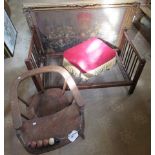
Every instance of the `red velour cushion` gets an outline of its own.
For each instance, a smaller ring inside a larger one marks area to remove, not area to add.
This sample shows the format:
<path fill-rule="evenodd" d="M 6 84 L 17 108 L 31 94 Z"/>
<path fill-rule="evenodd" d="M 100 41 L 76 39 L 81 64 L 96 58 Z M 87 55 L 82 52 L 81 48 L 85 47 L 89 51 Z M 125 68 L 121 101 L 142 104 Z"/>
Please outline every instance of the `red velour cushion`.
<path fill-rule="evenodd" d="M 116 56 L 116 54 L 115 50 L 114 50 L 101 40 L 97 38 L 93 37 L 94 38 L 91 38 L 86 41 L 82 42 L 82 43 L 75 46 L 69 49 L 64 52 L 64 58 L 68 60 L 71 64 L 78 68 L 82 73 L 86 73 L 102 65 L 110 60 Z"/>

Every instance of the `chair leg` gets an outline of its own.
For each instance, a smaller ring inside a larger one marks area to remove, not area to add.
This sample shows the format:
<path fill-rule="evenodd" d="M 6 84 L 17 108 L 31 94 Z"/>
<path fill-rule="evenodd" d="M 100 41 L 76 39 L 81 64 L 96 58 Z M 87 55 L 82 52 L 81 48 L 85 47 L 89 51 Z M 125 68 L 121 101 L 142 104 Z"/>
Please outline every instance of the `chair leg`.
<path fill-rule="evenodd" d="M 138 66 L 138 67 L 133 79 L 133 85 L 131 85 L 128 93 L 129 95 L 133 93 L 137 84 L 138 81 L 143 69 L 146 62 L 144 59 L 142 59 Z"/>
<path fill-rule="evenodd" d="M 79 136 L 80 135 L 82 139 L 85 139 L 85 136 L 83 132 L 79 132 Z"/>
<path fill-rule="evenodd" d="M 80 113 L 81 111 L 81 120 L 82 118 L 81 122 L 82 121 L 80 129 L 79 134 L 82 138 L 83 139 L 85 139 L 84 130 L 85 126 L 84 113 L 84 109 L 82 107 Z"/>
<path fill-rule="evenodd" d="M 136 84 L 135 84 L 131 86 L 130 87 L 128 92 L 128 96 L 129 95 L 133 94 L 134 90 L 135 90 Z"/>

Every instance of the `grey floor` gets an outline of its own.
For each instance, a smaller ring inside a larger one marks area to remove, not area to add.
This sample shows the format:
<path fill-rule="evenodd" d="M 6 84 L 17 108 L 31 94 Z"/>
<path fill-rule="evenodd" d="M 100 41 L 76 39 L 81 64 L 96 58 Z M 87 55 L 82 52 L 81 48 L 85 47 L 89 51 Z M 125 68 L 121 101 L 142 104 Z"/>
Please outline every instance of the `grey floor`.
<path fill-rule="evenodd" d="M 150 118 L 151 86 L 151 72 L 150 45 L 146 41 L 141 35 L 140 33 L 133 29 L 130 33 L 134 43 L 139 52 L 144 56 L 147 61 L 144 69 L 140 78 L 134 94 L 130 96 L 127 95 L 127 88 L 122 87 L 118 88 L 111 88 L 91 90 L 85 90 L 81 91 L 83 98 L 86 100 L 87 104 L 85 108 L 85 115 L 86 123 L 85 132 L 86 140 L 79 138 L 74 142 L 62 148 L 45 154 L 46 155 L 116 155 L 150 155 Z M 19 74 L 27 70 L 24 63 L 24 59 L 26 58 L 30 41 L 30 33 L 24 16 L 22 12 L 22 2 L 18 0 L 13 0 L 9 2 L 11 7 L 12 14 L 11 18 L 18 32 L 17 42 L 15 50 L 15 55 L 13 58 L 5 59 L 4 63 L 5 69 L 4 68 L 5 82 L 5 101 L 4 105 L 5 111 L 5 146 L 4 150 L 6 155 L 28 155 L 28 154 L 23 147 L 19 142 L 15 135 L 11 118 L 11 111 L 9 101 L 9 93 L 11 85 L 13 81 Z M 29 91 L 34 91 L 32 85 L 31 79 L 29 84 L 25 83 L 21 88 L 20 94 L 23 94 L 24 90 L 32 89 Z"/>

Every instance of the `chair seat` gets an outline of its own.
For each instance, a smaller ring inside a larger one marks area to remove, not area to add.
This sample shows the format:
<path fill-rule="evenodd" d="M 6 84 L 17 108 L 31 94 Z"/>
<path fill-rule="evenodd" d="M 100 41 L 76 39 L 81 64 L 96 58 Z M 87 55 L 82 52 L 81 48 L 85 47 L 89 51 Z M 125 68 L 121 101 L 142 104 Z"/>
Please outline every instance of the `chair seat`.
<path fill-rule="evenodd" d="M 80 132 L 82 130 L 81 127 L 83 127 L 83 122 L 81 118 L 82 118 L 80 114 L 79 109 L 76 104 L 73 103 L 73 104 L 65 108 L 54 114 L 48 115 L 50 116 L 38 117 L 40 118 L 37 117 L 31 120 L 26 120 L 23 124 L 21 131 L 22 139 L 23 139 L 25 144 L 27 144 L 26 147 L 29 151 L 34 153 L 35 151 L 36 150 L 29 147 L 28 146 L 29 142 L 53 138 L 51 137 L 60 139 L 60 143 L 52 146 L 37 148 L 42 151 L 44 150 L 42 149 L 46 149 L 47 152 L 48 147 L 51 150 L 58 148 L 71 142 L 67 139 L 68 134 L 72 132 L 70 131 L 76 130 Z M 35 125 L 32 124 L 35 123 Z"/>
<path fill-rule="evenodd" d="M 63 96 L 63 91 L 61 89 L 57 88 L 52 88 L 54 89 L 48 89 L 43 93 L 39 93 L 32 96 L 29 100 L 29 107 L 27 109 L 27 113 L 28 117 L 32 119 L 32 118 L 37 117 L 42 117 L 51 114 L 53 114 L 61 110 L 67 106 L 71 104 L 71 97 L 65 95 L 65 93 Z"/>
<path fill-rule="evenodd" d="M 92 77 L 92 76 L 100 74 L 103 71 L 109 69 L 115 64 L 116 58 L 116 51 L 110 47 L 100 39 L 93 37 L 95 38 L 90 38 L 89 40 L 85 41 L 84 42 L 65 51 L 64 54 L 63 65 L 68 71 L 76 76 L 78 76 L 81 74 L 82 74 L 87 77 Z"/>

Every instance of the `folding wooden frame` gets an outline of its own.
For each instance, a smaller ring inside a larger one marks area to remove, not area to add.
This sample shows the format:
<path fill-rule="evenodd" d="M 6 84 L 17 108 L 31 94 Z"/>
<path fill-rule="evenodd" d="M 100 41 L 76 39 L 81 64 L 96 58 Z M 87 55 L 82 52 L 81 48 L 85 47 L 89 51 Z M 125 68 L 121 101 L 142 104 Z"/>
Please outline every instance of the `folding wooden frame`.
<path fill-rule="evenodd" d="M 133 93 L 143 69 L 145 64 L 145 59 L 143 59 L 135 48 L 132 42 L 129 38 L 127 32 L 127 30 L 125 30 L 122 37 L 120 44 L 120 46 L 116 49 L 116 47 L 111 45 L 111 47 L 115 48 L 118 53 L 117 58 L 117 62 L 120 70 L 125 80 L 121 81 L 114 81 L 101 83 L 85 84 L 77 84 L 78 89 L 89 89 L 100 88 L 115 87 L 126 86 L 130 86 L 128 94 L 132 94 Z M 43 65 L 43 67 L 46 63 L 48 57 L 58 57 L 63 58 L 63 53 L 55 53 L 57 52 L 46 53 L 40 49 L 42 49 L 38 36 L 34 27 L 31 43 L 29 50 L 28 58 L 25 61 L 26 65 L 28 69 L 29 70 L 33 69 L 38 68 Z M 43 87 L 44 89 L 44 83 L 47 83 L 44 80 L 43 76 L 35 76 L 34 75 L 33 80 L 39 92 Z"/>

